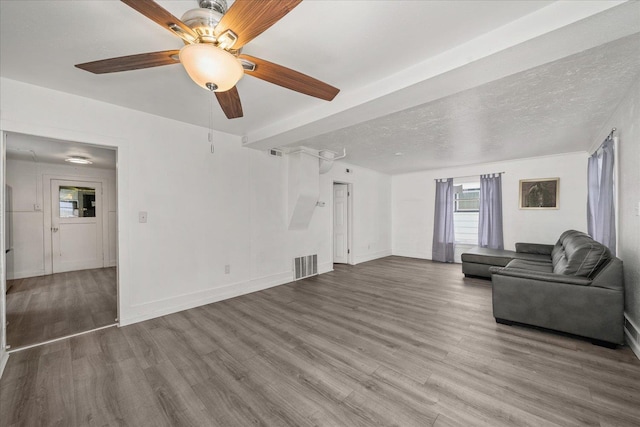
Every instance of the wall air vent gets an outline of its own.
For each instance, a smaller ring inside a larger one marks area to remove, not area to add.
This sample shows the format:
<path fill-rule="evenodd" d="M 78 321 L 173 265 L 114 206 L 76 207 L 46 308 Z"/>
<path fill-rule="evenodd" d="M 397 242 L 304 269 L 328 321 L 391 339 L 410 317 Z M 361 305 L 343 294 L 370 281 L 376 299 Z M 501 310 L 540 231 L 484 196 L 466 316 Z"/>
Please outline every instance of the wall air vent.
<path fill-rule="evenodd" d="M 317 254 L 294 258 L 294 280 L 297 280 L 313 276 L 318 274 L 317 263 Z"/>
<path fill-rule="evenodd" d="M 283 152 L 279 150 L 275 149 L 269 149 L 268 152 L 269 155 L 277 157 L 281 157 L 283 156 Z"/>

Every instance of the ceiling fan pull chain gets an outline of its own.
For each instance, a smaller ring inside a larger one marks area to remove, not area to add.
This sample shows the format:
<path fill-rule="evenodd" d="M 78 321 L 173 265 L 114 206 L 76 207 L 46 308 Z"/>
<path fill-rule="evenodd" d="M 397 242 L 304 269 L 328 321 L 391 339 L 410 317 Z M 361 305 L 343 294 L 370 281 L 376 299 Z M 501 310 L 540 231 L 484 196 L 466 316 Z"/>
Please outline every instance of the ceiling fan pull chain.
<path fill-rule="evenodd" d="M 209 142 L 213 142 L 213 124 L 214 104 L 214 100 L 215 94 L 212 90 L 210 93 L 210 100 L 209 123 L 209 127 L 208 140 Z"/>

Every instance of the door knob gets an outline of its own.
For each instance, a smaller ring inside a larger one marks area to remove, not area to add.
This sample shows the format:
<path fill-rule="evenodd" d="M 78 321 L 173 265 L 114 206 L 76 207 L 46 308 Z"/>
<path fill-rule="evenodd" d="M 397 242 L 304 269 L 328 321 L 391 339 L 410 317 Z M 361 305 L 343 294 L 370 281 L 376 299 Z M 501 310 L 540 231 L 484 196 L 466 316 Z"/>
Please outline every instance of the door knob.
<path fill-rule="evenodd" d="M 57 232 L 58 231 L 58 227 L 53 227 L 50 229 L 54 232 Z"/>

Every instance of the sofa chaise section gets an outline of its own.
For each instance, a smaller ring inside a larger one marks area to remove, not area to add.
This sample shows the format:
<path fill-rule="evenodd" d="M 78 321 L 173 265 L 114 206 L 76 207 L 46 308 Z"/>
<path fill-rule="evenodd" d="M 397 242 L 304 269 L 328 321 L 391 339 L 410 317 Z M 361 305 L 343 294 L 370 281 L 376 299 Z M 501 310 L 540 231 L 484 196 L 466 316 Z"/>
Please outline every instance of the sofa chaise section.
<path fill-rule="evenodd" d="M 494 249 L 475 247 L 461 255 L 462 263 L 462 270 L 465 276 L 491 278 L 490 267 L 506 267 L 512 260 L 516 259 L 534 261 L 545 263 L 551 263 L 550 257 L 553 245 L 546 245 L 523 243 L 516 243 L 516 251 Z"/>

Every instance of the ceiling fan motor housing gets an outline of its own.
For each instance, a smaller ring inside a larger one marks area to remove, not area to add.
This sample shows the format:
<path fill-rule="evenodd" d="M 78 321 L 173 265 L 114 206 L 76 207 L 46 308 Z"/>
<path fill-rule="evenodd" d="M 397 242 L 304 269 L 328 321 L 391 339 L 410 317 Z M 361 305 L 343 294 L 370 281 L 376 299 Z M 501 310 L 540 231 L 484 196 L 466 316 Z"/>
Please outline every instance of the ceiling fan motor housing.
<path fill-rule="evenodd" d="M 218 12 L 222 14 L 226 13 L 227 9 L 228 9 L 226 0 L 199 0 L 199 7 L 201 8 L 210 9 Z"/>
<path fill-rule="evenodd" d="M 199 42 L 210 43 L 216 43 L 216 38 L 214 32 L 215 28 L 222 18 L 223 14 L 213 9 L 202 8 L 190 9 L 182 16 L 181 21 L 183 22 L 195 32 L 198 34 Z"/>

